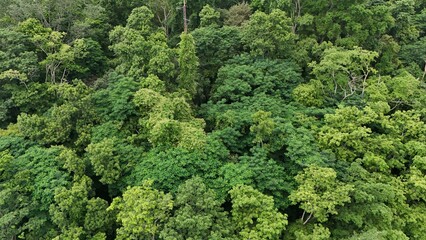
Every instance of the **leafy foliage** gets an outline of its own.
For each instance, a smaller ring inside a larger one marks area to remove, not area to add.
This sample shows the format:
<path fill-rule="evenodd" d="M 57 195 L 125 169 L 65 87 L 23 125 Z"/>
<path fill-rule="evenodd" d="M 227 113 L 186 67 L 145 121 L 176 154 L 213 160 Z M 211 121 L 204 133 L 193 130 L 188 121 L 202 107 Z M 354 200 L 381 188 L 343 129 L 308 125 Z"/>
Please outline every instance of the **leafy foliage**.
<path fill-rule="evenodd" d="M 0 0 L 0 170 L 0 239 L 213 239 L 426 239 L 426 68 L 426 2 L 418 0 L 383 1 L 379 0 L 309 0 L 195 1 L 161 0 L 136 1 L 88 0 Z"/>
<path fill-rule="evenodd" d="M 151 188 L 152 184 L 152 181 L 145 181 L 141 186 L 129 188 L 123 193 L 123 198 L 116 198 L 108 209 L 110 211 L 117 211 L 117 220 L 122 226 L 117 231 L 117 239 L 142 238 L 153 238 L 160 233 L 161 223 L 166 221 L 169 217 L 170 211 L 173 207 L 173 201 L 171 195 L 159 191 Z"/>
<path fill-rule="evenodd" d="M 291 31 L 291 19 L 287 17 L 286 13 L 278 9 L 275 9 L 269 14 L 261 12 L 256 12 L 250 16 L 250 20 L 246 24 L 243 29 L 243 40 L 245 44 L 251 51 L 251 53 L 257 56 L 262 56 L 274 58 L 279 58 L 286 57 L 290 50 L 296 36 Z"/>
<path fill-rule="evenodd" d="M 286 216 L 278 212 L 274 209 L 273 198 L 266 196 L 249 186 L 240 185 L 233 188 L 230 192 L 233 206 L 232 213 L 232 220 L 234 223 L 239 237 L 253 239 L 276 239 L 287 224 L 287 220 Z"/>

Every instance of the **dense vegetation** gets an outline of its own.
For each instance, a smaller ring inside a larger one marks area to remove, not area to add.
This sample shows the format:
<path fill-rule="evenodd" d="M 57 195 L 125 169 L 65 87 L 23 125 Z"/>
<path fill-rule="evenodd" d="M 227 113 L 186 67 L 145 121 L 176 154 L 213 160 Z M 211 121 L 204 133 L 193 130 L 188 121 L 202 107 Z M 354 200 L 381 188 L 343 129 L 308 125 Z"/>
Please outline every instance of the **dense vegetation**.
<path fill-rule="evenodd" d="M 228 1 L 187 1 L 188 32 L 184 32 L 183 0 L 149 0 L 145 1 L 107 0 L 0 0 L 0 211 L 0 239 L 97 239 L 249 239 L 253 240 L 280 239 L 320 240 L 325 239 L 426 239 L 426 2 L 422 0 L 255 0 L 246 2 Z"/>

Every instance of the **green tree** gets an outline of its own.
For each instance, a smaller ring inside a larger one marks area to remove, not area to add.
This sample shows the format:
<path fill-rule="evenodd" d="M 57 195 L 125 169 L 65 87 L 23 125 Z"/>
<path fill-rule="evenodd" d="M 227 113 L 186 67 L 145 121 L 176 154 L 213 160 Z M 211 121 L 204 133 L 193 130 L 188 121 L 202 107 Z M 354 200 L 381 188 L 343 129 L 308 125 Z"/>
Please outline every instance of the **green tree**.
<path fill-rule="evenodd" d="M 313 216 L 320 222 L 326 222 L 329 214 L 337 214 L 336 206 L 343 205 L 351 200 L 349 194 L 353 189 L 353 185 L 345 184 L 336 179 L 337 175 L 333 169 L 313 166 L 310 166 L 304 170 L 304 172 L 296 176 L 296 181 L 300 186 L 290 194 L 289 199 L 295 204 L 300 202 L 300 207 L 304 210 L 301 220 L 305 225 Z"/>
<path fill-rule="evenodd" d="M 325 227 L 320 224 L 315 224 L 313 227 L 312 232 L 306 233 L 307 232 L 302 230 L 300 231 L 296 231 L 295 233 L 296 239 L 301 240 L 325 240 L 330 239 L 330 231 Z"/>
<path fill-rule="evenodd" d="M 36 146 L 27 149 L 22 149 L 20 154 L 14 156 L 4 152 L 0 155 L 2 170 L 0 177 L 0 193 L 1 197 L 0 206 L 0 236 L 5 239 L 15 238 L 21 235 L 31 239 L 52 239 L 56 234 L 55 227 L 48 213 L 49 207 L 54 201 L 55 191 L 69 184 L 69 176 L 55 159 L 60 152 L 58 148 L 44 148 Z M 20 145 L 21 148 L 26 145 Z M 0 149 L 1 152 L 5 149 Z"/>
<path fill-rule="evenodd" d="M 142 238 L 151 239 L 156 239 L 168 218 L 173 207 L 173 203 L 172 196 L 152 188 L 152 181 L 146 181 L 140 186 L 130 187 L 124 192 L 122 197 L 115 198 L 108 210 L 117 212 L 117 222 L 122 226 L 117 229 L 117 239 L 138 239 Z"/>
<path fill-rule="evenodd" d="M 221 166 L 227 159 L 229 153 L 224 145 L 212 136 L 208 136 L 206 145 L 201 149 L 186 149 L 178 147 L 166 148 L 154 148 L 146 154 L 139 158 L 130 175 L 126 179 L 128 185 L 140 185 L 144 180 L 151 179 L 155 181 L 155 186 L 163 191 L 175 193 L 178 191 L 178 187 L 193 176 L 199 176 L 205 179 L 205 183 L 211 188 L 218 189 L 218 198 L 224 199 L 227 192 L 232 187 L 223 186 L 221 180 L 217 185 L 216 183 Z"/>
<path fill-rule="evenodd" d="M 395 18 L 395 22 L 394 31 L 396 39 L 403 43 L 407 43 L 417 39 L 419 35 L 419 30 L 414 22 L 415 22 L 415 7 L 416 1 L 399 1 L 394 3 L 392 10 L 392 14 Z"/>
<path fill-rule="evenodd" d="M 91 100 L 96 107 L 96 113 L 104 122 L 113 121 L 121 122 L 124 125 L 134 122 L 138 115 L 135 104 L 133 102 L 133 95 L 139 88 L 140 83 L 132 78 L 128 77 L 113 72 L 106 76 L 105 83 L 106 86 L 96 91 L 92 96 Z"/>
<path fill-rule="evenodd" d="M 44 69 L 45 75 L 45 82 L 49 81 L 53 83 L 60 82 L 62 83 L 67 81 L 68 75 L 73 76 L 86 76 L 90 74 L 102 73 L 106 59 L 104 56 L 98 43 L 89 39 L 77 39 L 70 44 L 65 43 L 65 39 L 66 33 L 62 32 L 54 31 L 50 28 L 45 28 L 38 20 L 31 18 L 20 23 L 18 29 L 29 37 L 29 38 L 36 47 L 37 51 L 41 53 L 42 58 L 40 59 L 39 63 Z"/>
<path fill-rule="evenodd" d="M 115 27 L 110 33 L 110 40 L 113 44 L 109 47 L 114 53 L 117 58 L 114 60 L 117 66 L 116 71 L 119 73 L 139 80 L 151 73 L 161 77 L 168 77 L 173 76 L 175 67 L 172 60 L 174 55 L 172 50 L 167 45 L 167 40 L 164 32 L 154 26 L 152 22 L 154 15 L 151 10 L 144 6 L 132 10 L 132 12 L 128 18 L 125 27 L 121 26 Z"/>
<path fill-rule="evenodd" d="M 195 43 L 192 35 L 186 33 L 182 33 L 178 51 L 179 57 L 179 66 L 178 87 L 183 90 L 186 90 L 190 97 L 192 99 L 197 92 L 197 88 L 199 77 L 198 73 L 199 61 L 198 57 L 196 55 L 195 47 Z"/>
<path fill-rule="evenodd" d="M 351 196 L 352 200 L 339 210 L 339 214 L 333 217 L 336 222 L 334 225 L 341 229 L 346 229 L 341 231 L 330 229 L 334 236 L 350 236 L 357 231 L 361 236 L 365 232 L 375 232 L 378 230 L 384 233 L 401 232 L 406 223 L 405 216 L 409 208 L 404 195 L 404 191 L 403 184 L 400 179 L 381 173 L 375 172 L 371 173 L 357 163 L 352 163 L 347 170 L 346 177 L 346 181 L 354 186 Z"/>
<path fill-rule="evenodd" d="M 95 174 L 101 177 L 100 182 L 107 184 L 114 183 L 120 177 L 121 173 L 120 164 L 118 156 L 114 156 L 114 139 L 105 139 L 98 143 L 93 143 L 88 146 L 86 150 L 88 154 L 88 157 L 94 169 Z"/>
<path fill-rule="evenodd" d="M 230 26 L 240 26 L 244 23 L 249 20 L 251 14 L 251 10 L 249 4 L 246 2 L 242 2 L 234 5 L 230 7 L 226 13 L 226 17 L 224 23 L 225 25 Z"/>
<path fill-rule="evenodd" d="M 397 111 L 390 116 L 386 116 L 380 108 L 376 110 L 368 106 L 360 110 L 354 107 L 346 107 L 338 109 L 335 114 L 325 116 L 327 124 L 320 129 L 319 136 L 319 140 L 320 146 L 328 148 L 333 151 L 339 160 L 347 162 L 360 162 L 367 170 L 387 173 L 393 168 L 403 170 L 405 164 L 413 161 L 413 156 L 407 157 L 407 152 L 410 145 L 405 144 L 411 141 L 417 141 L 422 135 L 425 125 L 418 114 L 416 110 L 404 111 Z M 409 130 L 405 127 L 409 125 Z M 388 157 L 392 154 L 392 158 Z M 390 106 L 387 106 L 388 111 Z"/>
<path fill-rule="evenodd" d="M 86 37 L 97 36 L 105 34 L 108 27 L 106 23 L 106 18 L 107 16 L 104 9 L 101 4 L 92 1 L 80 0 L 74 1 L 70 0 L 60 1 L 56 0 L 42 1 L 38 0 L 30 2 L 23 0 L 15 0 L 5 7 L 5 12 L 16 22 L 21 22 L 26 20 L 29 18 L 35 18 L 44 25 L 42 26 L 51 28 L 55 31 L 66 32 L 70 38 L 66 41 L 72 41 L 77 38 Z"/>
<path fill-rule="evenodd" d="M 426 58 L 426 52 L 424 48 L 426 44 L 426 38 L 424 37 L 417 41 L 401 46 L 401 50 L 399 53 L 399 55 L 405 67 L 410 70 L 410 73 L 417 77 L 421 77 L 424 81 L 425 78 L 424 73 L 424 69 Z"/>
<path fill-rule="evenodd" d="M 164 30 L 166 36 L 169 37 L 170 32 L 176 17 L 177 13 L 176 5 L 177 1 L 171 0 L 150 0 L 147 4 L 149 7 L 153 12 L 156 17 L 156 20 L 158 23 Z"/>
<path fill-rule="evenodd" d="M 359 234 L 357 234 L 347 239 L 354 240 L 374 239 L 397 239 L 406 240 L 410 239 L 401 231 L 395 230 L 387 230 L 389 231 L 383 230 L 381 231 L 377 229 L 372 229 Z"/>
<path fill-rule="evenodd" d="M 243 48 L 241 40 L 241 33 L 238 28 L 225 26 L 221 28 L 210 27 L 202 28 L 198 28 L 191 32 L 191 33 L 194 38 L 196 46 L 196 53 L 199 60 L 199 64 L 200 78 L 198 82 L 199 100 L 197 101 L 206 101 L 210 95 L 212 84 L 216 79 L 218 70 L 225 62 L 241 52 Z"/>
<path fill-rule="evenodd" d="M 39 75 L 39 69 L 37 65 L 37 55 L 32 49 L 29 39 L 23 34 L 11 28 L 0 28 L 0 108 L 0 126 L 5 127 L 10 122 L 16 120 L 16 116 L 20 113 L 16 111 L 17 104 L 13 98 L 15 96 L 27 91 L 30 83 L 37 80 Z"/>
<path fill-rule="evenodd" d="M 275 9 L 282 9 L 287 6 L 289 5 L 290 1 L 288 0 L 267 1 L 264 0 L 255 0 L 251 1 L 250 5 L 253 9 L 269 12 L 273 11 Z"/>
<path fill-rule="evenodd" d="M 107 212 L 108 203 L 104 200 L 99 198 L 89 198 L 92 190 L 92 181 L 86 176 L 75 179 L 75 181 L 70 189 L 62 188 L 58 188 L 55 193 L 54 201 L 49 208 L 49 212 L 52 217 L 52 221 L 59 227 L 61 233 L 55 239 L 68 239 L 75 238 L 80 239 L 84 237 L 88 238 L 101 232 L 104 233 L 109 229 L 112 219 L 110 212 Z"/>
<path fill-rule="evenodd" d="M 160 235 L 162 239 L 222 239 L 230 234 L 229 227 L 229 221 L 226 214 L 221 207 L 221 203 L 216 199 L 216 195 L 214 191 L 207 188 L 200 177 L 194 177 L 194 178 L 187 180 L 184 184 L 180 185 L 174 202 L 175 210 L 173 216 L 169 219 Z"/>
<path fill-rule="evenodd" d="M 192 117 L 192 110 L 186 99 L 182 97 L 180 93 L 163 96 L 159 93 L 151 89 L 146 88 L 142 88 L 135 93 L 134 104 L 138 106 L 143 114 L 139 121 L 141 128 L 141 135 L 147 138 L 150 143 L 157 147 L 162 147 L 166 148 L 172 146 L 177 146 L 189 149 L 198 149 L 203 147 L 206 140 L 203 128 L 205 125 L 204 120 Z"/>
<path fill-rule="evenodd" d="M 255 12 L 247 23 L 243 28 L 243 43 L 251 50 L 252 55 L 275 58 L 284 58 L 288 56 L 291 49 L 294 44 L 295 36 L 291 30 L 291 19 L 287 17 L 286 13 L 278 9 L 274 9 L 269 15 L 263 12 Z"/>
<path fill-rule="evenodd" d="M 294 88 L 293 93 L 292 91 L 293 98 L 296 102 L 300 103 L 306 106 L 314 106 L 319 107 L 323 105 L 325 100 L 324 94 L 323 90 L 324 86 L 320 81 L 316 80 L 311 80 L 310 82 L 305 84 L 303 83 Z"/>
<path fill-rule="evenodd" d="M 74 174 L 75 179 L 76 178 L 83 177 L 87 166 L 86 162 L 81 158 L 77 155 L 76 151 L 69 148 L 63 147 L 63 148 L 60 154 L 58 155 L 57 160 L 59 163 L 63 164 L 63 168 L 67 169 L 70 174 Z"/>
<path fill-rule="evenodd" d="M 207 26 L 217 27 L 219 26 L 220 12 L 217 11 L 209 5 L 207 3 L 202 9 L 199 14 L 200 18 L 200 27 L 209 27 Z"/>
<path fill-rule="evenodd" d="M 280 213 L 274 206 L 274 202 L 272 197 L 264 195 L 250 186 L 240 185 L 229 191 L 232 203 L 232 222 L 238 237 L 245 239 L 254 239 L 258 240 L 263 239 L 278 239 L 287 224 L 287 216 Z"/>
<path fill-rule="evenodd" d="M 103 74 L 107 64 L 107 59 L 104 54 L 99 43 L 89 38 L 82 39 L 76 39 L 72 44 L 72 49 L 74 56 L 74 63 L 82 68 L 78 71 L 70 73 L 69 78 L 74 79 L 74 78 L 85 79 L 92 77 L 101 76 L 99 75 Z"/>
<path fill-rule="evenodd" d="M 305 20 L 302 18 L 310 19 L 310 23 L 303 26 L 299 26 L 298 32 L 307 36 L 311 35 L 320 41 L 330 41 L 340 46 L 344 46 L 348 48 L 352 48 L 356 46 L 362 47 L 366 49 L 373 49 L 377 48 L 378 42 L 384 34 L 390 33 L 395 24 L 395 18 L 391 15 L 394 8 L 393 3 L 387 2 L 377 2 L 373 3 L 369 1 L 359 0 L 361 1 L 342 1 L 338 5 L 328 1 L 318 1 L 306 0 L 304 1 L 297 1 L 296 8 L 295 20 Z"/>
<path fill-rule="evenodd" d="M 316 77 L 316 79 L 321 81 L 328 93 L 341 98 L 343 100 L 351 96 L 359 93 L 363 97 L 367 83 L 367 79 L 373 74 L 377 72 L 375 68 L 372 67 L 372 63 L 378 55 L 377 53 L 357 47 L 352 50 L 348 50 L 340 48 L 332 47 L 324 51 L 323 56 L 320 62 L 313 62 L 308 66 L 312 67 L 312 72 Z M 317 91 L 321 91 L 321 89 L 317 89 Z"/>
<path fill-rule="evenodd" d="M 70 135 L 73 128 L 73 119 L 77 111 L 76 107 L 66 104 L 59 106 L 55 106 L 49 110 L 49 112 L 44 116 L 21 114 L 18 118 L 18 126 L 22 134 L 32 140 L 38 141 L 43 144 L 64 143 L 69 141 Z"/>
<path fill-rule="evenodd" d="M 263 146 L 264 141 L 268 139 L 271 135 L 275 127 L 274 121 L 270 118 L 271 114 L 272 113 L 268 112 L 259 111 L 252 115 L 253 119 L 254 125 L 250 127 L 250 131 L 254 133 L 255 137 L 254 142 L 256 143 L 260 143 L 261 146 Z"/>
<path fill-rule="evenodd" d="M 284 164 L 278 159 L 274 159 L 268 156 L 268 150 L 264 148 L 253 147 L 250 151 L 251 152 L 250 156 L 240 156 L 238 159 L 239 163 L 228 164 L 224 165 L 221 170 L 224 171 L 224 178 L 230 182 L 230 189 L 240 182 L 236 181 L 239 177 L 242 181 L 240 183 L 253 186 L 257 190 L 273 197 L 275 206 L 280 210 L 286 209 L 290 204 L 290 203 L 287 197 L 294 187 L 295 183 L 293 178 L 294 173 Z M 232 177 L 237 178 L 232 180 L 227 177 Z M 232 164 L 236 169 L 231 169 Z M 281 173 L 286 172 L 285 176 Z M 236 174 L 233 176 L 230 174 Z"/>
<path fill-rule="evenodd" d="M 228 103 L 240 101 L 245 98 L 263 94 L 279 97 L 283 99 L 287 99 L 290 97 L 291 89 L 302 79 L 298 73 L 299 69 L 294 63 L 283 61 L 263 59 L 256 59 L 247 55 L 243 55 L 234 58 L 231 60 L 219 70 L 215 85 L 212 93 L 211 100 L 217 102 L 221 100 L 226 100 Z"/>

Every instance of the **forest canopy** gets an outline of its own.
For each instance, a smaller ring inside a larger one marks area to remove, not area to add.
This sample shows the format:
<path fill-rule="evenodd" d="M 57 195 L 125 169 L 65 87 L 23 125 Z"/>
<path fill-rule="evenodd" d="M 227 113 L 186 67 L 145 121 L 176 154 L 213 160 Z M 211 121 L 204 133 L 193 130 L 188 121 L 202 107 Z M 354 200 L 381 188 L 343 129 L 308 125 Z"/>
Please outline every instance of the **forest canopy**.
<path fill-rule="evenodd" d="M 297 240 L 426 239 L 426 2 L 422 0 L 348 0 L 336 1 L 314 0 L 191 1 L 181 0 L 114 1 L 110 0 L 0 0 L 2 8 L 0 12 L 0 239 L 110 240 L 114 239 L 215 240 L 259 240 L 292 239 Z"/>

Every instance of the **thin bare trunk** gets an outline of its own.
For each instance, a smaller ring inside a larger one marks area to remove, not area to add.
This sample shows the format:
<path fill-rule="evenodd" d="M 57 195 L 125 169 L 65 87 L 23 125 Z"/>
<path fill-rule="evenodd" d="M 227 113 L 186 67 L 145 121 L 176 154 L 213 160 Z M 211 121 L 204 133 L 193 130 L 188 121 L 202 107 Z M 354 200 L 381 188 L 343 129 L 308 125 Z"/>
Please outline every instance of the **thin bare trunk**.
<path fill-rule="evenodd" d="M 337 82 L 335 78 L 335 74 L 333 70 L 332 75 L 333 81 L 335 85 L 334 92 L 334 94 L 337 94 L 337 90 L 338 86 Z"/>
<path fill-rule="evenodd" d="M 164 15 L 163 20 L 163 25 L 166 37 L 168 37 L 167 21 L 167 17 L 166 10 L 167 9 L 163 8 L 163 17 Z"/>
<path fill-rule="evenodd" d="M 65 75 L 67 71 L 66 67 L 63 71 L 63 73 L 61 79 L 61 83 L 63 83 L 64 78 L 65 80 Z"/>
<path fill-rule="evenodd" d="M 297 21 L 301 16 L 301 5 L 300 0 L 295 0 L 294 2 L 294 6 L 292 14 L 293 21 L 292 32 L 295 33 L 298 26 Z"/>
<path fill-rule="evenodd" d="M 28 87 L 26 83 L 24 82 L 26 81 L 21 81 L 21 83 L 23 83 L 26 89 L 27 91 L 28 89 Z"/>
<path fill-rule="evenodd" d="M 311 218 L 313 214 L 311 212 L 307 219 L 303 222 L 303 225 L 305 225 Z"/>
<path fill-rule="evenodd" d="M 184 28 L 184 33 L 187 33 L 188 29 L 187 22 L 187 18 L 186 14 L 187 16 L 186 9 L 186 0 L 184 0 L 183 12 Z"/>
<path fill-rule="evenodd" d="M 368 77 L 369 73 L 368 71 L 364 76 L 363 80 L 362 89 L 362 94 L 361 94 L 363 98 L 364 94 L 366 85 L 366 81 Z"/>

